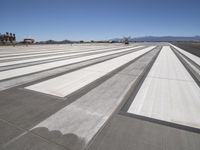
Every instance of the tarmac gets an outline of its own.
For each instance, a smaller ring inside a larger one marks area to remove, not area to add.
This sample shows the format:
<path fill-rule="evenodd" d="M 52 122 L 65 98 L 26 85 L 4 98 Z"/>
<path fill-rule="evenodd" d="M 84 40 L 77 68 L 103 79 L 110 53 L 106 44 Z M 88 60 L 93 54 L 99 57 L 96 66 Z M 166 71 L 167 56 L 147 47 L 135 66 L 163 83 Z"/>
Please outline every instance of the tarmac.
<path fill-rule="evenodd" d="M 0 54 L 0 149 L 5 150 L 131 150 L 189 150 L 199 150 L 200 144 L 200 121 L 198 115 L 200 112 L 200 69 L 199 62 L 200 58 L 168 43 L 132 43 L 128 46 L 119 43 L 115 44 L 85 44 L 63 45 L 34 45 L 26 47 L 0 47 Z"/>

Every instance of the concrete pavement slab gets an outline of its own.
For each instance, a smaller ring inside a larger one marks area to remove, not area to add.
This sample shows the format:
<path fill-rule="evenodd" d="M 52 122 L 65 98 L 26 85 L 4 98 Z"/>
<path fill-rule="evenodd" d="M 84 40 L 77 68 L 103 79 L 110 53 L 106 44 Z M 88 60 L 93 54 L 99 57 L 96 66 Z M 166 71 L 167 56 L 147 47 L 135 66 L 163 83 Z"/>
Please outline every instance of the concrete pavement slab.
<path fill-rule="evenodd" d="M 38 72 L 61 66 L 68 65 L 74 63 L 76 63 L 80 61 L 84 61 L 90 59 L 92 59 L 104 56 L 109 55 L 116 53 L 133 49 L 133 50 L 137 48 L 132 48 L 120 50 L 113 52 L 106 52 L 101 54 L 97 54 L 95 55 L 82 57 L 66 60 L 64 60 L 53 62 L 42 64 L 37 65 L 33 66 L 23 67 L 25 68 L 19 68 L 11 70 L 5 71 L 0 72 L 0 80 L 4 80 L 6 79 L 15 77 L 24 75 L 29 74 L 36 72 Z"/>
<path fill-rule="evenodd" d="M 40 72 L 27 75 L 18 77 L 16 78 L 10 79 L 3 81 L 0 82 L 0 90 L 6 90 L 6 89 L 21 85 L 26 83 L 31 82 L 38 80 L 40 80 L 44 78 L 61 75 L 65 73 L 85 67 L 89 66 L 90 65 L 102 62 L 110 59 L 124 55 L 129 53 L 133 51 L 131 50 L 127 51 L 104 56 L 91 59 L 79 62 L 65 66 L 63 66 Z M 134 49 L 134 51 L 140 50 L 140 48 L 136 48 L 138 49 Z"/>
<path fill-rule="evenodd" d="M 32 90 L 43 93 L 53 95 L 60 97 L 64 97 L 95 81 L 111 72 L 124 65 L 138 57 L 151 50 L 156 47 L 150 47 L 129 54 L 112 59 L 104 62 L 87 67 L 80 70 L 75 71 L 49 80 L 26 87 L 26 89 Z"/>
<path fill-rule="evenodd" d="M 163 125 L 129 117 L 121 115 L 114 115 L 104 128 L 96 137 L 91 143 L 86 150 L 109 150 L 137 150 L 166 150 L 170 149 L 177 150 L 198 150 L 200 146 L 200 135 L 196 133 L 186 131 Z"/>
<path fill-rule="evenodd" d="M 184 125 L 193 127 L 200 128 L 200 121 L 198 115 L 199 113 L 200 103 L 199 99 L 200 95 L 200 89 L 194 80 L 183 65 L 178 59 L 171 49 L 168 47 L 163 47 L 158 57 L 148 75 L 137 94 L 132 103 L 128 111 L 130 113 L 136 114 L 166 121 Z"/>

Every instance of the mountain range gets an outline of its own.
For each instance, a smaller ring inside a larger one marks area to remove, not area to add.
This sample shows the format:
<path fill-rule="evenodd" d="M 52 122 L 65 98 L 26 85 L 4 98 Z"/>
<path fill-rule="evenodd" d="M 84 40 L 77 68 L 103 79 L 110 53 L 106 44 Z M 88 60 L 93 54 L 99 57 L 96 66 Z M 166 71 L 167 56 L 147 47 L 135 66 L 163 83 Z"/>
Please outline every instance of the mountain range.
<path fill-rule="evenodd" d="M 179 36 L 159 36 L 161 37 L 155 36 L 146 36 L 144 37 L 139 37 L 133 38 L 129 38 L 129 41 L 144 42 L 165 42 L 180 41 L 200 41 L 200 36 L 187 37 Z M 115 38 L 110 40 L 112 40 L 113 41 L 117 41 L 125 39 L 123 38 Z"/>
<path fill-rule="evenodd" d="M 200 36 L 187 37 L 179 36 L 143 36 L 145 37 L 140 37 L 130 38 L 129 36 L 128 40 L 132 42 L 167 42 L 184 41 L 189 41 L 200 42 Z M 58 41 L 52 40 L 49 40 L 45 41 L 41 41 L 38 43 L 45 44 L 60 44 L 75 43 L 80 41 L 72 41 L 68 40 Z M 110 41 L 120 41 L 124 39 L 125 38 L 114 38 L 112 39 L 108 40 Z"/>

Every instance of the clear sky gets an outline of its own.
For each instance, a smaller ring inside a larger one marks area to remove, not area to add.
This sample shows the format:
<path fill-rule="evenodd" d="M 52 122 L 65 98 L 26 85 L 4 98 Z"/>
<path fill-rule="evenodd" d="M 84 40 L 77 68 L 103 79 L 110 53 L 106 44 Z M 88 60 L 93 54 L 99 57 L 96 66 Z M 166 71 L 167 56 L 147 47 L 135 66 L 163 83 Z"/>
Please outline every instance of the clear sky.
<path fill-rule="evenodd" d="M 170 35 L 175 36 L 189 36 L 200 35 L 200 0 L 0 0 L 1 17 L 0 18 L 0 33 L 7 32 L 5 31 L 16 33 L 17 39 L 20 40 L 27 37 L 31 37 L 37 40 L 46 40 L 50 39 L 59 40 L 67 39 L 74 40 L 97 40 L 115 38 L 126 36 L 130 36 L 134 37 L 151 35 L 154 36 L 166 36 Z"/>

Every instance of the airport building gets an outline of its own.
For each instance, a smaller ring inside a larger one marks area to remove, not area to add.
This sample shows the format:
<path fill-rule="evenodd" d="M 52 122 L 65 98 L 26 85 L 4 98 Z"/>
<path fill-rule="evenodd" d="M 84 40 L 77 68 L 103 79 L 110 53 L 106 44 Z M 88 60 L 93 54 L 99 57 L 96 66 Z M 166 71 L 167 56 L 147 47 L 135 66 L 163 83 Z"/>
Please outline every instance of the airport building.
<path fill-rule="evenodd" d="M 24 39 L 23 43 L 26 44 L 32 44 L 36 41 L 35 40 L 30 38 L 25 38 L 27 39 Z"/>

